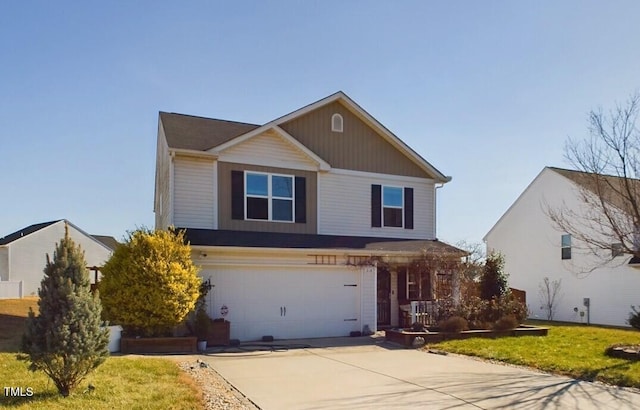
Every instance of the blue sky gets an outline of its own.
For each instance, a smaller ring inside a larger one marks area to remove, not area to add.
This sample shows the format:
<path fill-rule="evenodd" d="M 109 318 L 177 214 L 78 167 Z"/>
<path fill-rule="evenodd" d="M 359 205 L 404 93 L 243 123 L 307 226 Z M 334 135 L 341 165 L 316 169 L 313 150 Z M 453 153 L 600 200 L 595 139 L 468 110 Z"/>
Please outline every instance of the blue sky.
<path fill-rule="evenodd" d="M 168 111 L 261 124 L 341 90 L 453 180 L 438 191 L 438 238 L 451 242 L 478 242 L 545 165 L 566 166 L 562 150 L 566 137 L 585 137 L 589 109 L 612 106 L 640 88 L 640 23 L 640 1 L 439 1 L 320 1 L 92 2 L 4 1 L 0 6 L 0 158 L 3 179 L 0 197 L 0 237 L 31 224 L 65 217 L 88 232 L 122 238 L 127 230 L 154 224 L 153 199 L 157 111 Z"/>

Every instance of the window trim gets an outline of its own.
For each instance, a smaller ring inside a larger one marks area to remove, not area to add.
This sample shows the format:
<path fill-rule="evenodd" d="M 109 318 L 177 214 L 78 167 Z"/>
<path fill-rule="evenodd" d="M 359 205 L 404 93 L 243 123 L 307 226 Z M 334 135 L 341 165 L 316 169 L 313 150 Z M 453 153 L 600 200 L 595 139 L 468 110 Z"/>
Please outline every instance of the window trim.
<path fill-rule="evenodd" d="M 296 178 L 295 175 L 246 170 L 243 172 L 244 186 L 243 192 L 244 216 L 244 220 L 251 221 L 272 222 L 291 223 L 295 223 L 296 219 L 295 205 L 296 201 L 295 182 Z M 247 198 L 258 198 L 267 199 L 267 219 L 248 218 L 249 208 Z M 263 175 L 267 176 L 267 195 L 253 194 L 248 194 L 248 181 L 247 181 L 249 174 L 258 175 Z M 273 195 L 273 188 L 272 180 L 274 176 L 289 178 L 291 181 L 291 198 Z M 291 201 L 291 220 L 285 220 L 273 219 L 273 200 L 284 200 Z"/>
<path fill-rule="evenodd" d="M 561 237 L 561 259 L 564 260 L 568 260 L 572 259 L 572 235 L 570 234 L 562 234 Z M 564 238 L 568 236 L 568 245 L 564 245 Z M 565 255 L 565 249 L 568 249 L 568 255 Z"/>
<path fill-rule="evenodd" d="M 381 227 L 386 228 L 403 228 L 404 230 L 405 224 L 405 187 L 389 185 L 381 185 Z M 394 209 L 401 209 L 401 226 L 385 225 L 385 219 L 384 214 L 385 208 Z M 391 205 L 386 207 L 385 203 L 385 188 L 399 189 L 401 194 L 400 206 Z"/>
<path fill-rule="evenodd" d="M 333 132 L 337 132 L 342 133 L 344 128 L 344 120 L 341 114 L 337 113 L 334 113 L 331 117 L 331 131 Z"/>

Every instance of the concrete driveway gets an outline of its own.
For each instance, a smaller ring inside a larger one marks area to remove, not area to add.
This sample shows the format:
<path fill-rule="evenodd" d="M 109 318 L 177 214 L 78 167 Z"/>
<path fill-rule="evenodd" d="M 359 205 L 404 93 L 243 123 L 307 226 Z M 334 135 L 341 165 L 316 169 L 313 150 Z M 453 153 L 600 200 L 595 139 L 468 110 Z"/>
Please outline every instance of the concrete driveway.
<path fill-rule="evenodd" d="M 508 366 L 492 364 L 469 358 L 450 355 L 446 356 L 415 350 L 402 349 L 388 343 L 369 338 L 316 340 L 276 342 L 281 348 L 271 351 L 249 346 L 246 352 L 228 353 L 210 353 L 201 357 L 229 382 L 262 409 L 401 409 L 405 408 L 448 409 L 635 409 L 640 408 L 640 394 L 635 391 L 559 377 Z"/>

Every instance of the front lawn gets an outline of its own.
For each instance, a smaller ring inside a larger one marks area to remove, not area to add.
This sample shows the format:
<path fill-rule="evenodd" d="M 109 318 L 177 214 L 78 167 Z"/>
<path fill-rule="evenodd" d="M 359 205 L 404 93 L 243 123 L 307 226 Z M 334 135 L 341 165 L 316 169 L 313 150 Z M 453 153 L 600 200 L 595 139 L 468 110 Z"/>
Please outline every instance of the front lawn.
<path fill-rule="evenodd" d="M 16 359 L 29 306 L 37 310 L 37 298 L 0 300 L 0 370 L 0 407 L 9 407 L 19 409 L 66 409 L 70 408 L 89 409 L 203 409 L 203 398 L 196 383 L 172 361 L 158 358 L 136 357 L 111 357 L 86 378 L 76 390 L 67 398 L 60 396 L 51 380 L 42 372 L 29 372 L 27 362 Z M 14 388 L 14 392 L 18 393 L 17 387 L 25 397 L 8 397 L 5 387 Z M 31 388 L 33 395 L 29 398 L 27 388 Z M 89 383 L 94 388 L 89 390 Z"/>
<path fill-rule="evenodd" d="M 549 328 L 548 336 L 544 337 L 527 336 L 523 337 L 509 337 L 494 339 L 479 338 L 447 341 L 431 345 L 435 349 L 530 367 L 579 379 L 600 381 L 621 386 L 640 387 L 640 363 L 606 356 L 604 352 L 607 347 L 615 343 L 636 344 L 640 343 L 640 333 L 636 330 L 628 330 L 578 325 L 535 323 Z"/>
<path fill-rule="evenodd" d="M 60 396 L 50 379 L 41 372 L 31 373 L 26 362 L 17 360 L 15 353 L 0 353 L 0 378 L 5 386 L 22 388 L 24 396 L 28 387 L 34 392 L 32 397 L 6 397 L 4 391 L 0 391 L 0 407 L 7 406 L 18 409 L 67 409 L 71 408 L 86 409 L 202 409 L 202 396 L 193 380 L 178 368 L 177 364 L 169 360 L 156 358 L 143 358 L 111 357 L 86 378 L 77 389 L 67 399 Z M 89 390 L 90 383 L 95 389 Z"/>

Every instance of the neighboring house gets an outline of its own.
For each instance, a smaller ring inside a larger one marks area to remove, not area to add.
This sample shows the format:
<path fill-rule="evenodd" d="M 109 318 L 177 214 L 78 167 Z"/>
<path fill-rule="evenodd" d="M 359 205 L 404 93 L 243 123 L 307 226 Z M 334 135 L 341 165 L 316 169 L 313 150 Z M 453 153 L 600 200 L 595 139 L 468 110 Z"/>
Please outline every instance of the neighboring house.
<path fill-rule="evenodd" d="M 161 112 L 159 116 L 154 210 L 157 228 L 175 227 L 186 230 L 186 236 L 192 247 L 194 261 L 202 267 L 201 275 L 215 286 L 209 294 L 208 306 L 211 317 L 224 317 L 231 322 L 231 338 L 255 340 L 268 335 L 277 338 L 340 336 L 400 324 L 401 307 L 413 300 L 431 300 L 451 294 L 452 276 L 450 272 L 424 272 L 410 269 L 410 263 L 428 253 L 460 255 L 460 250 L 436 240 L 436 189 L 451 179 L 440 172 L 343 93 L 339 92 L 265 124 L 259 125 Z"/>
<path fill-rule="evenodd" d="M 46 264 L 46 254 L 52 259 L 56 244 L 64 237 L 65 224 L 68 224 L 70 236 L 83 249 L 88 267 L 101 266 L 110 256 L 113 250 L 112 245 L 117 242 L 111 237 L 100 236 L 96 237 L 90 235 L 66 220 L 56 220 L 32 225 L 0 238 L 0 298 L 17 298 L 36 295 L 44 275 L 43 271 Z M 95 281 L 95 272 L 90 277 L 93 284 Z"/>
<path fill-rule="evenodd" d="M 547 311 L 543 308 L 545 299 L 539 288 L 546 276 L 552 281 L 561 281 L 555 313 L 553 320 L 574 322 L 625 326 L 631 310 L 630 306 L 639 304 L 638 291 L 640 287 L 640 271 L 629 264 L 630 255 L 624 255 L 618 252 L 617 244 L 611 243 L 611 250 L 602 251 L 596 256 L 581 241 L 565 232 L 559 231 L 549 217 L 549 210 L 570 209 L 578 213 L 585 209 L 581 196 L 581 189 L 589 188 L 587 175 L 581 172 L 551 167 L 545 167 L 498 221 L 484 238 L 488 251 L 499 251 L 505 255 L 505 270 L 509 275 L 509 285 L 525 291 L 531 318 L 547 318 Z"/>

